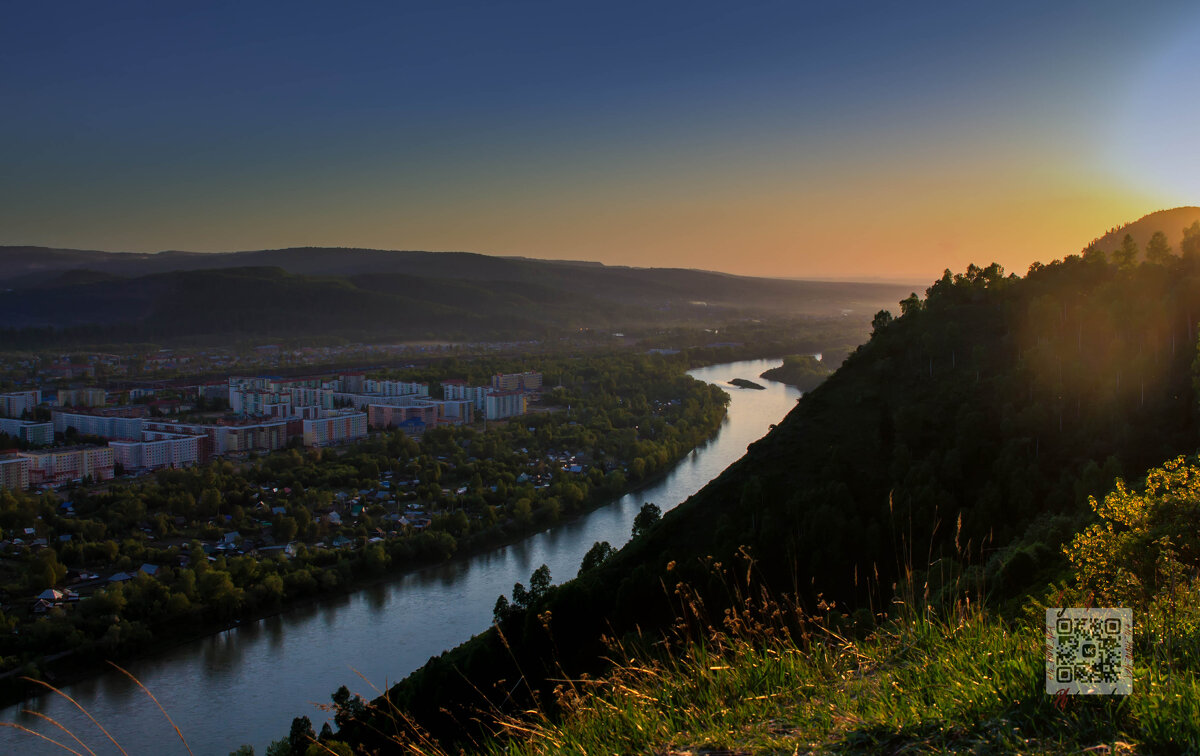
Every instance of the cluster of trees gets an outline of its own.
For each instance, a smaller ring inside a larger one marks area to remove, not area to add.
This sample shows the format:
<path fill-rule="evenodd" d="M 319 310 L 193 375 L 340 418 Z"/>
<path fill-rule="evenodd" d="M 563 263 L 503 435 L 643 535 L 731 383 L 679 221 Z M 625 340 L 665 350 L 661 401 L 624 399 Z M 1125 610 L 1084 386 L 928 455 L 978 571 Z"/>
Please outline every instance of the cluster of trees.
<path fill-rule="evenodd" d="M 454 740 L 456 724 L 442 712 L 496 691 L 496 705 L 514 705 L 493 681 L 522 678 L 550 700 L 552 679 L 602 671 L 606 637 L 668 627 L 677 617 L 663 588 L 682 581 L 698 588 L 710 616 L 718 618 L 732 597 L 725 582 L 713 580 L 716 563 L 735 564 L 745 548 L 753 556 L 753 581 L 815 604 L 831 602 L 868 623 L 873 612 L 888 606 L 897 583 L 910 579 L 927 601 L 954 597 L 963 585 L 981 586 L 1001 609 L 1018 604 L 1028 592 L 1071 574 L 1062 548 L 1096 516 L 1087 501 L 1105 494 L 1118 476 L 1135 474 L 1165 459 L 1195 451 L 1200 423 L 1193 365 L 1200 318 L 1200 226 L 1188 231 L 1182 256 L 1154 242 L 1142 263 L 1094 250 L 1032 267 L 1024 278 L 1006 274 L 999 264 L 946 273 L 925 292 L 901 301 L 899 317 L 883 311 L 875 319 L 873 335 L 745 457 L 646 534 L 573 581 L 551 588 L 538 601 L 504 616 L 505 642 L 490 632 L 433 661 L 388 693 L 426 726 Z M 1181 555 L 1193 544 L 1173 541 L 1168 547 Z M 1139 535 L 1127 548 L 1146 550 L 1148 541 Z M 347 734 L 370 743 L 366 729 Z M 1161 563 L 1161 549 L 1146 552 Z"/>
<path fill-rule="evenodd" d="M 348 449 L 289 449 L 239 465 L 229 461 L 158 473 L 130 482 L 73 490 L 65 503 L 57 495 L 0 490 L 0 528 L 7 537 L 22 536 L 0 563 L 0 587 L 6 598 L 0 626 L 19 629 L 18 633 L 0 633 L 0 668 L 36 673 L 42 655 L 73 649 L 104 657 L 135 652 L 151 641 L 277 609 L 292 601 L 341 590 L 393 570 L 444 560 L 459 552 L 490 546 L 554 523 L 625 492 L 630 485 L 659 472 L 718 429 L 728 396 L 684 374 L 684 359 L 625 355 L 548 361 L 556 370 L 540 411 L 505 423 L 431 429 L 419 441 L 398 432 L 379 434 Z M 77 605 L 58 606 L 42 616 L 32 613 L 32 596 L 45 588 L 64 587 L 68 570 L 109 575 L 124 570 L 133 578 L 97 588 Z M 559 456 L 571 454 L 580 471 L 563 471 Z M 419 529 L 398 524 L 401 515 L 428 523 Z M 214 547 L 231 534 L 241 550 Z M 138 570 L 145 563 L 159 568 L 153 577 Z M 45 547 L 31 548 L 34 539 L 46 539 Z"/>
<path fill-rule="evenodd" d="M 788 355 L 781 366 L 762 372 L 761 377 L 793 385 L 803 391 L 811 391 L 833 372 L 829 362 L 812 355 Z"/>

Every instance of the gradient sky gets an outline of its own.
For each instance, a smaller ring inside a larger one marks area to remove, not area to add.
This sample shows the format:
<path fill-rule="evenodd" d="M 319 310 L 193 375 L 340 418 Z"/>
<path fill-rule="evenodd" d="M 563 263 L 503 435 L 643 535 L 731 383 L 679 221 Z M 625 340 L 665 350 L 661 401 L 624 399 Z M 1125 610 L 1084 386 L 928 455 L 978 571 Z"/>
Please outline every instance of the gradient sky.
<path fill-rule="evenodd" d="M 0 242 L 121 251 L 219 251 L 309 245 L 469 251 L 638 265 L 696 267 L 756 275 L 932 279 L 943 269 L 996 261 L 1022 274 L 1029 263 L 1073 253 L 1109 228 L 1157 209 L 1200 202 L 1200 7 L 1188 2 L 941 3 L 749 2 L 260 3 L 256 2 L 5 2 L 0 28 Z"/>

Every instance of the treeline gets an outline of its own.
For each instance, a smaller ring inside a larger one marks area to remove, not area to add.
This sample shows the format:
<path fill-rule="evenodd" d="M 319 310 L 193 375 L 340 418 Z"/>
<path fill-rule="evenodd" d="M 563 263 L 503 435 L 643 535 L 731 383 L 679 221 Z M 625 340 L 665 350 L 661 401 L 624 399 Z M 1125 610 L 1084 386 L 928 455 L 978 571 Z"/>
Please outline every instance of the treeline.
<path fill-rule="evenodd" d="M 55 495 L 0 490 L 0 529 L 9 541 L 0 568 L 0 588 L 5 598 L 0 627 L 18 631 L 0 633 L 0 670 L 40 676 L 43 656 L 72 650 L 97 658 L 114 658 L 142 651 L 147 644 L 272 611 L 297 600 L 340 591 L 393 570 L 406 569 L 517 538 L 625 493 L 630 486 L 663 470 L 716 431 L 724 416 L 727 394 L 684 374 L 681 359 L 613 354 L 593 358 L 546 360 L 564 382 L 547 390 L 538 412 L 480 428 L 448 427 L 429 430 L 419 441 L 398 432 L 380 434 L 348 449 L 290 449 L 238 465 L 225 460 L 182 470 L 165 470 L 135 481 L 74 490 L 64 502 Z M 48 588 L 69 588 L 67 572 L 97 574 L 79 587 L 83 600 L 35 612 L 34 595 Z M 106 578 L 123 570 L 130 579 L 111 583 Z"/>
<path fill-rule="evenodd" d="M 1044 265 L 1034 264 L 1025 278 L 1006 274 L 998 265 L 945 274 L 925 292 L 900 302 L 899 315 L 878 313 L 872 337 L 740 461 L 638 540 L 578 579 L 549 589 L 539 601 L 504 618 L 502 632 L 489 632 L 431 662 L 388 693 L 389 700 L 450 741 L 470 733 L 471 711 L 487 706 L 525 706 L 534 690 L 544 704 L 552 700 L 552 679 L 604 670 L 605 638 L 666 627 L 675 620 L 670 587 L 681 581 L 699 587 L 709 615 L 718 618 L 730 595 L 712 577 L 715 563 L 731 563 L 744 548 L 753 556 L 755 580 L 810 605 L 834 603 L 853 622 L 869 627 L 873 613 L 887 610 L 896 584 L 910 579 L 931 602 L 966 579 L 983 586 L 999 607 L 1067 573 L 1061 546 L 1094 516 L 1086 501 L 1109 490 L 1119 475 L 1136 474 L 1161 460 L 1196 450 L 1198 425 L 1193 373 L 1200 308 L 1200 255 L 1175 256 L 1169 250 L 1140 265 L 1092 250 Z M 372 743 L 366 728 L 347 732 L 350 741 Z M 529 683 L 511 696 L 513 679 Z"/>

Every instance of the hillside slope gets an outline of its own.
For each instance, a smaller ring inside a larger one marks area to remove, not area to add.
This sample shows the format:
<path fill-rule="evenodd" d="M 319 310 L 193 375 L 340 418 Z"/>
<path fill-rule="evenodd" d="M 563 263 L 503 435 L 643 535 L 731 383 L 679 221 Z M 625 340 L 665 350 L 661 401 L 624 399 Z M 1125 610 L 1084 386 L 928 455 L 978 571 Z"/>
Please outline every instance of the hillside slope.
<path fill-rule="evenodd" d="M 710 617 L 720 617 L 731 598 L 724 582 L 713 580 L 714 563 L 733 564 L 744 546 L 754 558 L 757 580 L 777 593 L 794 593 L 809 608 L 821 597 L 862 616 L 888 605 L 894 584 L 906 578 L 901 565 L 939 564 L 938 570 L 911 578 L 936 598 L 943 581 L 966 569 L 985 580 L 998 604 L 1063 573 L 1061 545 L 1090 516 L 1085 497 L 1105 492 L 1117 475 L 1145 469 L 1159 460 L 1194 450 L 1199 436 L 1191 370 L 1200 308 L 1200 261 L 1175 260 L 1125 271 L 1102 261 L 1073 256 L 1016 280 L 995 267 L 942 278 L 929 288 L 926 302 L 906 301 L 902 318 L 878 321 L 875 335 L 740 461 L 607 562 L 500 619 L 505 641 L 493 630 L 435 660 L 390 691 L 390 698 L 440 735 L 457 738 L 480 705 L 525 705 L 520 692 L 537 688 L 547 697 L 555 679 L 604 670 L 608 639 L 671 628 L 677 615 L 670 587 L 681 580 L 697 587 Z M 371 742 L 368 733 L 351 729 L 350 735 Z"/>

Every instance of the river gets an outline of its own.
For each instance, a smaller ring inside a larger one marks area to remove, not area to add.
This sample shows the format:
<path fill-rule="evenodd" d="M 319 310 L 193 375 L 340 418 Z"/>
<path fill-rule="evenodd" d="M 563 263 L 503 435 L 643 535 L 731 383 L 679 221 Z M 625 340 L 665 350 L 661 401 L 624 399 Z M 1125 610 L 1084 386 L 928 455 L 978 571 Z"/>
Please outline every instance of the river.
<path fill-rule="evenodd" d="M 179 727 L 195 754 L 223 756 L 246 743 L 262 756 L 269 741 L 287 735 L 293 717 L 308 715 L 318 731 L 328 715 L 317 707 L 342 683 L 369 699 L 376 695 L 370 685 L 382 690 L 424 664 L 431 657 L 489 627 L 496 596 L 510 593 L 514 582 L 526 583 L 536 567 L 547 563 L 555 583 L 574 577 L 584 554 L 598 540 L 619 547 L 628 541 L 633 519 L 644 502 L 656 502 L 665 512 L 683 502 L 745 453 L 746 447 L 761 437 L 794 406 L 800 391 L 757 376 L 780 363 L 776 360 L 750 360 L 695 369 L 688 374 L 722 387 L 732 395 L 728 414 L 716 436 L 684 458 L 660 481 L 581 517 L 513 545 L 412 573 L 341 597 L 327 599 L 175 647 L 126 666 L 151 691 Z M 187 753 L 156 705 L 133 682 L 113 671 L 66 687 L 65 691 L 91 713 L 131 756 Z M 120 752 L 81 713 L 59 696 L 47 694 L 23 705 L 66 725 L 99 755 Z M 64 750 L 7 726 L 0 729 L 0 754 L 64 754 Z M 20 723 L 82 751 L 75 741 L 40 719 L 12 707 L 0 712 L 0 721 Z M 740 376 L 765 386 L 765 390 L 737 389 L 726 382 Z"/>

